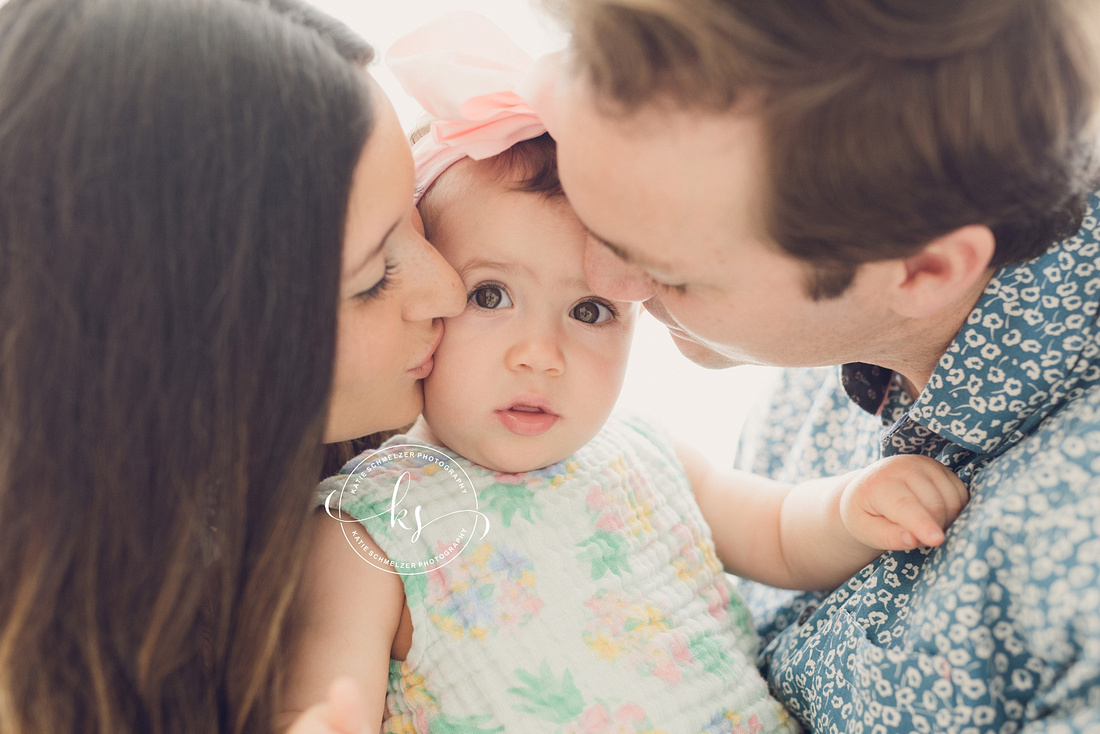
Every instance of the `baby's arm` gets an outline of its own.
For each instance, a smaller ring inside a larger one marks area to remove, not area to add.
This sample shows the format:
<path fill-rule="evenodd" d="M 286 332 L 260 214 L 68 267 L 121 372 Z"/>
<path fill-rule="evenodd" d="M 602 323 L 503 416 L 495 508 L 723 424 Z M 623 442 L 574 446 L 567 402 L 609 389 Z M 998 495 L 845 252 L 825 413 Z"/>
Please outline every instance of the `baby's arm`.
<path fill-rule="evenodd" d="M 943 531 L 957 516 L 969 498 L 966 487 L 951 471 L 930 457 L 911 455 L 894 456 L 845 475 L 786 485 L 744 472 L 715 470 L 698 452 L 679 446 L 677 450 L 703 514 L 712 531 L 717 552 L 727 571 L 777 587 L 832 590 L 885 550 L 906 550 L 922 545 L 936 546 L 944 540 Z"/>
<path fill-rule="evenodd" d="M 343 677 L 342 685 L 348 685 L 348 678 L 360 687 L 360 696 L 365 696 L 367 731 L 378 731 L 381 726 L 388 680 L 390 653 L 404 606 L 404 590 L 400 577 L 376 568 L 359 557 L 344 537 L 342 523 L 322 512 L 317 512 L 313 521 L 317 523 L 303 582 L 299 617 L 296 621 L 293 655 L 284 700 L 288 720 L 299 712 L 307 712 L 294 722 L 293 734 L 324 732 L 329 728 L 316 728 L 316 721 L 329 721 L 336 712 L 331 710 L 342 700 L 347 708 L 353 708 L 356 702 L 352 691 L 329 690 L 334 681 Z M 359 712 L 353 712 L 337 718 L 355 718 Z M 326 701 L 328 705 L 317 709 L 317 703 Z M 335 724 L 329 724 L 332 731 L 341 731 Z"/>

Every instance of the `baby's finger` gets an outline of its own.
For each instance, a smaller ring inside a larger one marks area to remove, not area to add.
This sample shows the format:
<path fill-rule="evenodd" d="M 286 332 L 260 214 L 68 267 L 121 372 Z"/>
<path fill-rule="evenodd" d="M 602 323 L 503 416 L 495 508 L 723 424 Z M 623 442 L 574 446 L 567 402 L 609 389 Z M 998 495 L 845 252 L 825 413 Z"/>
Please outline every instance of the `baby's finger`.
<path fill-rule="evenodd" d="M 920 544 L 931 546 L 939 545 L 944 539 L 944 534 L 940 524 L 914 493 L 907 491 L 897 492 L 875 498 L 875 510 L 885 518 L 911 534 Z"/>
<path fill-rule="evenodd" d="M 957 475 L 946 466 L 937 462 L 933 463 L 929 462 L 921 467 L 925 476 L 934 484 L 944 497 L 952 497 L 962 501 L 964 505 L 970 496 L 967 487 Z"/>
<path fill-rule="evenodd" d="M 923 510 L 925 515 L 931 519 L 941 529 L 947 526 L 952 516 L 952 506 L 956 501 L 944 495 L 943 489 L 937 485 L 937 478 L 925 476 L 915 476 L 907 483 L 907 490 Z"/>
<path fill-rule="evenodd" d="M 855 537 L 867 546 L 883 550 L 910 550 L 920 546 L 920 541 L 909 531 L 884 517 L 876 515 L 863 515 L 859 520 L 853 521 L 849 528 Z"/>
<path fill-rule="evenodd" d="M 952 472 L 947 472 L 942 480 L 947 485 L 944 494 L 954 500 L 953 508 L 955 517 L 970 500 L 969 490 L 965 483 L 956 475 Z"/>
<path fill-rule="evenodd" d="M 922 478 L 911 483 L 910 488 L 930 513 L 939 523 L 942 528 L 946 528 L 958 515 L 969 499 L 968 488 L 952 473 L 945 470 L 934 475 Z"/>

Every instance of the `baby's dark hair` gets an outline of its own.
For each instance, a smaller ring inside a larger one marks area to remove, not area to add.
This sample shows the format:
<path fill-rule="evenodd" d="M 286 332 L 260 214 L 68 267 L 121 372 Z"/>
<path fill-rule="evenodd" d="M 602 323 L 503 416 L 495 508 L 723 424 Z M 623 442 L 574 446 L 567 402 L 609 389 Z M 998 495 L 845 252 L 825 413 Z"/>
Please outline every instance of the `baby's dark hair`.
<path fill-rule="evenodd" d="M 493 172 L 513 184 L 514 190 L 542 195 L 547 198 L 552 199 L 565 196 L 559 180 L 556 159 L 556 143 L 547 132 L 537 137 L 519 142 L 496 156 L 485 161 Z M 409 136 L 410 143 L 414 143 L 429 133 L 431 120 L 426 116 Z"/>
<path fill-rule="evenodd" d="M 559 178 L 556 157 L 556 143 L 547 132 L 538 137 L 519 142 L 488 161 L 492 170 L 513 183 L 513 188 L 518 191 L 540 194 L 547 198 L 565 197 Z"/>

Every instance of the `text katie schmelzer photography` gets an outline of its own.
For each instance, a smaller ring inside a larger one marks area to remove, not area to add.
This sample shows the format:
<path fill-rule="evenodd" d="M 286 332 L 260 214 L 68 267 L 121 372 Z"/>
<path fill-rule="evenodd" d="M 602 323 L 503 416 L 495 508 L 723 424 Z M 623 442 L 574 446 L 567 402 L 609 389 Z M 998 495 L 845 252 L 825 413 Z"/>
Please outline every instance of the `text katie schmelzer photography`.
<path fill-rule="evenodd" d="M 458 557 L 474 538 L 479 519 L 483 527 L 475 539 L 485 538 L 490 521 L 479 511 L 476 492 L 466 471 L 448 455 L 430 447 L 414 445 L 397 445 L 384 448 L 363 457 L 346 477 L 340 488 L 331 490 L 325 501 L 326 513 L 344 524 L 344 536 L 359 556 L 376 568 L 401 575 L 426 573 L 446 565 Z"/>

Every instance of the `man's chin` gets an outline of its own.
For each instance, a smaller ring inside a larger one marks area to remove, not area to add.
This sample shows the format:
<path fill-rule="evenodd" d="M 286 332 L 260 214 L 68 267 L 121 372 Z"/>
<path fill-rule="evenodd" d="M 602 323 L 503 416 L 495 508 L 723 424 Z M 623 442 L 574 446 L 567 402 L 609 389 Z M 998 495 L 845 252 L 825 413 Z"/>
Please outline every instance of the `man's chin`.
<path fill-rule="evenodd" d="M 670 330 L 670 335 L 681 354 L 699 366 L 709 369 L 723 369 L 739 365 L 743 363 L 738 361 L 731 357 L 717 352 L 710 348 L 696 341 L 682 337 Z"/>

